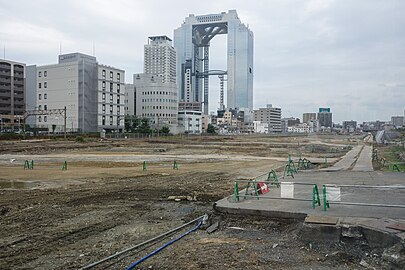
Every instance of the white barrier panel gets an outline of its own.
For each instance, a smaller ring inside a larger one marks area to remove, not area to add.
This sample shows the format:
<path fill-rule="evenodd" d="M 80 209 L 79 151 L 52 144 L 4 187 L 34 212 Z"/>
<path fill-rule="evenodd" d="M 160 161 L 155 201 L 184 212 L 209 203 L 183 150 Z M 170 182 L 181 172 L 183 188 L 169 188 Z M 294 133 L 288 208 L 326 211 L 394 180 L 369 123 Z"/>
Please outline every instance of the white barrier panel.
<path fill-rule="evenodd" d="M 294 183 L 290 182 L 281 182 L 281 197 L 284 198 L 294 198 Z"/>
<path fill-rule="evenodd" d="M 339 187 L 335 187 L 327 186 L 326 188 L 326 192 L 327 200 L 332 202 L 333 201 L 341 201 L 341 188 Z"/>

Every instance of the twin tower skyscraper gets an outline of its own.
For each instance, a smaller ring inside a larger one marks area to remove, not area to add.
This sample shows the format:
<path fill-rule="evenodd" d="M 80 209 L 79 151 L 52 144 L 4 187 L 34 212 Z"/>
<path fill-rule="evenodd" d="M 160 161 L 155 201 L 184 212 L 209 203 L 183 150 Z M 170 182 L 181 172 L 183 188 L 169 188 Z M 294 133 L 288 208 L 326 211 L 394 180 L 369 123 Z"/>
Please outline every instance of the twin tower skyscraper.
<path fill-rule="evenodd" d="M 227 81 L 226 102 L 226 108 L 244 108 L 253 109 L 253 34 L 249 27 L 241 22 L 235 10 L 229 10 L 228 13 L 224 12 L 218 14 L 200 15 L 202 16 L 189 15 L 180 27 L 174 30 L 174 46 L 177 52 L 176 77 L 179 97 L 179 108 L 198 110 L 208 114 L 209 106 L 208 102 L 209 98 L 209 76 L 217 76 L 221 79 L 221 89 L 224 83 L 222 82 Z M 227 34 L 227 70 L 210 70 L 209 65 L 209 52 L 210 42 L 215 36 L 221 34 Z M 225 109 L 223 88 L 220 90 L 220 109 Z"/>

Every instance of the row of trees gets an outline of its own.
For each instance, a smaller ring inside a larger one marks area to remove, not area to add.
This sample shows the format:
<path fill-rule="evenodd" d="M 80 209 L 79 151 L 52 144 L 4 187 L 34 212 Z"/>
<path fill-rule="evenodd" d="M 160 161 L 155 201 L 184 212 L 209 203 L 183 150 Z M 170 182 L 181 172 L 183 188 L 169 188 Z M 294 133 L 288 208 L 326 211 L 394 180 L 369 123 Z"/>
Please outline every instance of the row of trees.
<path fill-rule="evenodd" d="M 126 132 L 135 133 L 146 134 L 150 134 L 155 131 L 157 134 L 158 130 L 156 128 L 152 128 L 149 123 L 149 120 L 146 118 L 140 118 L 136 116 L 130 115 L 126 115 L 125 118 L 125 128 Z M 163 127 L 159 129 L 159 133 L 166 135 L 170 133 L 170 131 L 169 127 L 165 126 L 163 126 Z"/>
<path fill-rule="evenodd" d="M 141 118 L 136 116 L 130 115 L 126 115 L 125 118 L 125 128 L 126 132 L 133 133 L 147 134 L 151 134 L 153 130 L 153 132 L 158 133 L 158 131 L 156 128 L 152 129 L 147 118 Z M 165 126 L 164 126 L 159 129 L 159 133 L 166 135 L 170 133 L 170 131 L 169 127 Z M 212 124 L 208 124 L 207 133 L 211 134 L 215 134 L 216 133 L 216 129 Z"/>

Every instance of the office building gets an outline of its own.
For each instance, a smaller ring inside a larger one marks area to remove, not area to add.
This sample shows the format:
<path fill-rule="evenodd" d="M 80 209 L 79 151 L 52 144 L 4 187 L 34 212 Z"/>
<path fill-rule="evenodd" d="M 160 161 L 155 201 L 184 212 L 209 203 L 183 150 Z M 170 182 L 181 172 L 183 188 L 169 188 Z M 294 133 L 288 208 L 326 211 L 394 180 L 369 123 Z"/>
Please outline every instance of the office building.
<path fill-rule="evenodd" d="M 136 115 L 136 99 L 135 88 L 134 84 L 127 84 L 129 83 L 125 84 L 125 115 Z"/>
<path fill-rule="evenodd" d="M 116 132 L 121 132 L 124 130 L 125 100 L 125 72 L 124 70 L 104 65 L 98 65 L 98 116 L 97 131 Z"/>
<path fill-rule="evenodd" d="M 202 112 L 198 111 L 179 111 L 178 114 L 178 126 L 179 130 L 177 130 L 181 133 L 194 134 L 201 134 L 202 132 Z"/>
<path fill-rule="evenodd" d="M 166 36 L 156 36 L 148 38 L 148 44 L 144 46 L 144 73 L 133 75 L 133 87 L 129 90 L 127 106 L 128 112 L 132 112 L 130 108 L 131 104 L 130 100 L 132 96 L 134 97 L 135 115 L 144 118 L 148 118 L 154 128 L 161 128 L 164 124 L 170 128 L 171 133 L 177 133 L 178 105 L 178 97 L 176 83 L 176 54 L 174 49 L 171 44 L 171 39 Z"/>
<path fill-rule="evenodd" d="M 26 79 L 26 66 L 22 63 L 5 60 L 0 60 L 0 125 L 1 123 L 0 131 L 6 128 L 14 128 L 14 126 L 19 124 L 20 118 L 14 116 L 21 116 L 25 113 Z"/>
<path fill-rule="evenodd" d="M 34 124 L 38 128 L 45 130 L 59 132 L 64 131 L 64 116 L 57 113 L 49 113 L 53 110 L 66 108 L 66 128 L 67 132 L 78 132 L 82 133 L 102 131 L 103 130 L 110 131 L 114 130 L 119 131 L 123 130 L 124 124 L 124 99 L 125 89 L 124 78 L 125 74 L 123 70 L 103 65 L 97 63 L 96 57 L 87 55 L 80 53 L 60 54 L 58 64 L 39 66 L 31 66 L 27 67 L 27 79 L 29 83 L 29 91 L 26 96 L 35 96 L 34 100 L 30 97 L 26 105 L 44 114 L 35 116 Z"/>
<path fill-rule="evenodd" d="M 331 108 L 319 108 L 319 111 L 317 115 L 317 119 L 319 123 L 320 126 L 326 128 L 332 128 L 333 123 L 332 120 L 332 113 L 330 109 Z"/>
<path fill-rule="evenodd" d="M 394 127 L 397 128 L 403 127 L 404 120 L 404 116 L 392 116 L 391 118 L 391 122 Z"/>
<path fill-rule="evenodd" d="M 268 104 L 266 108 L 259 108 L 258 110 L 254 110 L 254 121 L 259 121 L 263 123 L 268 123 L 268 129 L 269 133 L 278 133 L 282 132 L 281 127 L 281 108 L 278 108 L 274 107 L 270 104 Z"/>
<path fill-rule="evenodd" d="M 227 76 L 227 108 L 246 108 L 253 109 L 253 32 L 244 24 L 240 20 L 235 9 L 216 14 L 201 15 L 197 16 L 192 14 L 187 17 L 181 26 L 174 31 L 174 46 L 177 52 L 177 84 L 180 102 L 193 103 L 201 103 L 200 108 L 207 116 L 209 107 L 208 103 L 209 97 L 209 74 L 214 75 Z M 227 71 L 221 71 L 209 72 L 209 52 L 210 42 L 212 38 L 220 34 L 227 34 Z M 224 104 L 220 104 L 222 110 Z M 221 98 L 220 103 L 224 102 Z"/>
<path fill-rule="evenodd" d="M 172 130 L 177 123 L 178 113 L 178 108 L 177 89 L 175 83 L 162 82 L 161 78 L 151 74 L 146 74 L 134 74 L 133 79 L 134 88 L 136 97 L 136 115 L 143 118 L 148 118 L 152 124 L 156 126 L 165 124 L 170 126 Z"/>
<path fill-rule="evenodd" d="M 291 127 L 301 123 L 299 118 L 289 117 L 291 118 L 282 118 L 281 121 L 281 132 L 286 133 L 288 132 L 288 127 Z"/>
<path fill-rule="evenodd" d="M 356 131 L 357 125 L 357 121 L 349 120 L 351 121 L 343 121 L 343 130 L 346 132 L 352 132 Z"/>
<path fill-rule="evenodd" d="M 312 120 L 316 120 L 317 118 L 317 117 L 316 113 L 303 113 L 303 121 L 301 122 L 306 123 Z"/>
<path fill-rule="evenodd" d="M 144 74 L 153 74 L 161 79 L 163 83 L 169 83 L 176 84 L 176 52 L 171 43 L 172 40 L 166 36 L 154 36 L 148 38 L 148 44 L 144 46 Z"/>

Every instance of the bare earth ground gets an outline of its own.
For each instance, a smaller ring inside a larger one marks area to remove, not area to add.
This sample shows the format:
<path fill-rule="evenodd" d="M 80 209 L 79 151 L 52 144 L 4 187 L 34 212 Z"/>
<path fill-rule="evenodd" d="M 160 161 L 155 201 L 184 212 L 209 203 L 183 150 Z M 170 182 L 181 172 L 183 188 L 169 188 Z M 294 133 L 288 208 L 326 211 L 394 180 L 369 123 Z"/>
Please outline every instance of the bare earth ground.
<path fill-rule="evenodd" d="M 301 224 L 297 222 L 251 217 L 220 216 L 212 211 L 212 203 L 232 193 L 232 181 L 236 178 L 251 178 L 282 165 L 288 154 L 306 157 L 338 157 L 345 154 L 347 145 L 356 143 L 356 139 L 345 137 L 251 137 L 240 137 L 172 138 L 117 141 L 92 141 L 83 143 L 56 141 L 34 142 L 0 142 L 0 157 L 0 269 L 76 269 L 160 234 L 206 213 L 215 221 L 221 220 L 220 229 L 211 234 L 200 230 L 175 243 L 140 265 L 137 269 L 352 269 L 361 268 L 357 259 L 337 250 L 316 250 L 304 245 L 297 237 Z M 99 266 L 94 269 L 121 269 L 170 240 L 166 240 L 148 249 L 130 252 L 128 256 Z M 23 161 L 35 155 L 35 170 L 23 170 Z M 188 196 L 189 200 L 176 201 L 168 200 L 168 196 Z M 179 160 L 180 170 L 172 170 L 172 157 Z M 68 171 L 60 171 L 62 159 L 68 160 Z M 148 158 L 148 170 L 143 172 L 141 158 Z M 11 157 L 16 159 L 10 164 Z"/>

